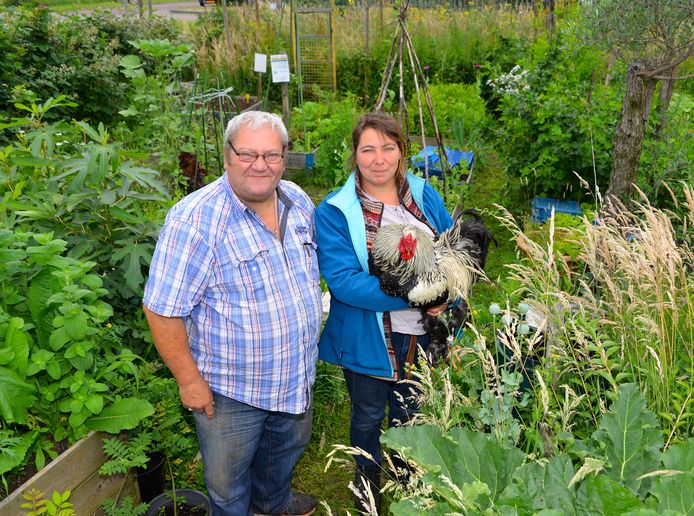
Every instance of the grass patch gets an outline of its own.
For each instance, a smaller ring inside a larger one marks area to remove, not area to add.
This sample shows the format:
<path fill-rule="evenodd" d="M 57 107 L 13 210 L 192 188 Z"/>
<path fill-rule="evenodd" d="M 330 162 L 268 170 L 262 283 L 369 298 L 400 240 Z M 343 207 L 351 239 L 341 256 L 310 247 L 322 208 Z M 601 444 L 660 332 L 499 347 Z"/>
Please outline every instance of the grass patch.
<path fill-rule="evenodd" d="M 314 392 L 314 409 L 312 437 L 308 447 L 296 467 L 294 477 L 294 489 L 311 495 L 328 504 L 333 512 L 353 508 L 353 495 L 348 486 L 354 475 L 352 468 L 333 465 L 325 472 L 325 468 L 328 461 L 327 455 L 336 444 L 349 444 L 349 432 L 350 412 L 349 399 L 340 367 L 319 361 Z M 325 510 L 320 506 L 316 514 L 326 514 Z"/>

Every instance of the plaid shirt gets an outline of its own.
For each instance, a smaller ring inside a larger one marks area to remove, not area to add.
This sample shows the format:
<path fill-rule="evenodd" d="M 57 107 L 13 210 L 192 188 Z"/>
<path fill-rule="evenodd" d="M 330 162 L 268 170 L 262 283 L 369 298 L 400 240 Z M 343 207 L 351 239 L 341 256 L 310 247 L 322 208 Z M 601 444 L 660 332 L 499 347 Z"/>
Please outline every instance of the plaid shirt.
<path fill-rule="evenodd" d="M 276 239 L 255 213 L 238 200 L 225 175 L 209 185 L 186 197 L 172 208 L 168 214 L 153 256 L 143 304 L 153 312 L 166 317 L 182 317 L 186 326 L 191 352 L 203 377 L 207 380 L 212 390 L 230 398 L 262 409 L 298 414 L 308 409 L 316 370 L 317 344 L 321 323 L 322 309 L 313 221 L 314 206 L 304 192 L 291 182 L 281 181 L 278 188 L 282 242 Z"/>

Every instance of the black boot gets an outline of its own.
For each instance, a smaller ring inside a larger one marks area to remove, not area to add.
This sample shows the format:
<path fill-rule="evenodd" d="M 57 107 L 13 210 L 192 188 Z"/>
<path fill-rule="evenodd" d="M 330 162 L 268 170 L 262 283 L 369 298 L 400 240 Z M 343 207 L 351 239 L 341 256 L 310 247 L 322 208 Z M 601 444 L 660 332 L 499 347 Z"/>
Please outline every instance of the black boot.
<path fill-rule="evenodd" d="M 373 465 L 363 466 L 357 465 L 354 484 L 359 494 L 355 496 L 355 505 L 356 509 L 365 514 L 376 516 L 380 515 L 380 504 L 381 500 L 380 489 L 380 482 L 381 470 L 380 465 L 374 464 Z M 375 513 L 369 501 L 369 495 L 366 489 L 367 485 L 370 489 L 374 501 Z"/>

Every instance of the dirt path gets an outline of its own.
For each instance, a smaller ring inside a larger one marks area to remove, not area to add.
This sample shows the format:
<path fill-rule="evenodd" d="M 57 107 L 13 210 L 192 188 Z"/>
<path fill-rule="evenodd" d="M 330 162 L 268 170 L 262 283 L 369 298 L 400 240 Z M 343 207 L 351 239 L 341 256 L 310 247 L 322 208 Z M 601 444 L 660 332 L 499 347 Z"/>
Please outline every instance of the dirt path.
<path fill-rule="evenodd" d="M 152 6 L 153 14 L 159 16 L 188 21 L 193 21 L 197 19 L 201 13 L 205 12 L 209 8 L 200 6 L 199 0 L 188 0 L 181 2 L 174 2 L 154 4 Z M 137 13 L 137 0 L 131 0 L 127 6 L 112 8 L 111 12 L 117 15 L 122 14 L 127 11 Z M 148 16 L 148 6 L 146 0 L 144 0 L 144 15 Z M 88 14 L 92 12 L 91 8 L 78 11 L 81 13 Z M 210 10 L 215 6 L 209 6 Z"/>

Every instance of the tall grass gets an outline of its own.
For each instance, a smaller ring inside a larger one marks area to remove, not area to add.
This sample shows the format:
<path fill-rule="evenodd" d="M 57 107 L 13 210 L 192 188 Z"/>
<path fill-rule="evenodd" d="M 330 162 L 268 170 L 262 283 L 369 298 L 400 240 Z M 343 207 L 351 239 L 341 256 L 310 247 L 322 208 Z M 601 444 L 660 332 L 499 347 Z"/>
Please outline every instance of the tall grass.
<path fill-rule="evenodd" d="M 408 13 L 408 28 L 416 50 L 431 82 L 474 82 L 476 65 L 501 56 L 515 62 L 515 54 L 523 47 L 516 42 L 534 39 L 536 22 L 532 12 L 505 6 L 480 6 L 473 11 L 409 8 Z M 226 41 L 223 33 L 220 9 L 201 17 L 199 22 L 193 25 L 192 31 L 198 50 L 198 64 L 205 73 L 223 72 L 233 85 L 241 90 L 254 88 L 256 78 L 252 71 L 254 53 L 276 53 L 285 52 L 292 56 L 293 49 L 290 26 L 291 14 L 287 4 L 283 4 L 281 9 L 273 10 L 262 8 L 258 20 L 254 6 L 229 6 L 230 31 Z M 368 30 L 368 53 L 366 47 L 366 22 L 363 8 L 338 8 L 334 14 L 335 53 L 337 61 L 338 91 L 350 91 L 368 98 L 373 96 L 380 85 L 383 72 L 397 22 L 398 10 L 387 6 L 383 12 L 383 24 L 378 9 L 371 9 Z M 324 13 L 299 15 L 300 34 L 327 34 L 329 30 L 328 18 Z M 408 83 L 408 96 L 412 85 Z"/>
<path fill-rule="evenodd" d="M 668 440 L 685 438 L 693 433 L 692 394 L 694 366 L 694 252 L 691 240 L 676 241 L 676 225 L 690 235 L 694 214 L 694 189 L 685 185 L 683 202 L 687 209 L 682 219 L 652 206 L 644 196 L 631 209 L 621 206 L 603 208 L 597 221 L 583 219 L 581 250 L 578 263 L 571 264 L 554 250 L 554 228 L 550 225 L 550 239 L 546 248 L 528 240 L 528 257 L 520 263 L 510 264 L 511 278 L 520 285 L 515 294 L 532 299 L 536 307 L 547 319 L 548 354 L 545 364 L 545 380 L 556 405 L 564 396 L 554 387 L 565 383 L 585 397 L 580 410 L 587 419 L 597 422 L 606 402 L 623 382 L 636 382 L 648 400 L 649 408 L 657 414 Z M 510 213 L 502 208 L 502 222 L 517 236 L 524 235 Z"/>

